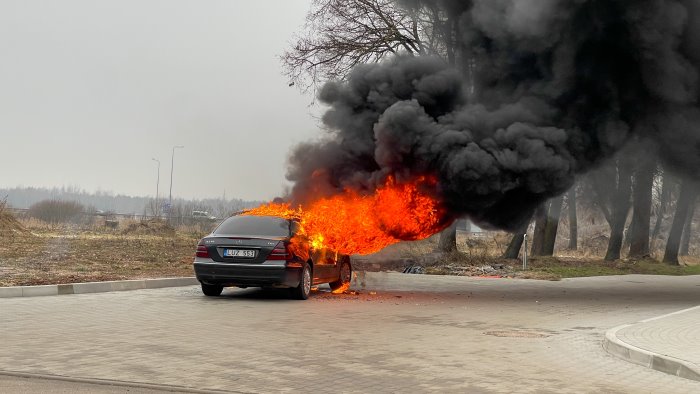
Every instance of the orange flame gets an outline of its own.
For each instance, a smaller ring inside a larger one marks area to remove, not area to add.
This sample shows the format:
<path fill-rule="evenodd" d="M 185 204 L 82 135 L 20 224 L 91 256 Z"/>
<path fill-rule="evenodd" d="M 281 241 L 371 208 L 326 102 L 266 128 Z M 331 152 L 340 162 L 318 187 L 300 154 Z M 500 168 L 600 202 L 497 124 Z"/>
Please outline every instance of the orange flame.
<path fill-rule="evenodd" d="M 294 208 L 288 203 L 269 203 L 244 212 L 248 215 L 277 216 L 299 220 L 313 248 L 327 247 L 343 254 L 371 254 L 402 240 L 416 240 L 426 238 L 442 230 L 449 224 L 445 216 L 445 210 L 438 200 L 423 191 L 435 188 L 436 181 L 429 177 L 420 177 L 412 182 L 398 183 L 390 176 L 385 183 L 371 194 L 361 194 L 353 190 L 346 190 L 342 193 L 330 197 L 317 200 L 303 209 L 299 207 Z"/>

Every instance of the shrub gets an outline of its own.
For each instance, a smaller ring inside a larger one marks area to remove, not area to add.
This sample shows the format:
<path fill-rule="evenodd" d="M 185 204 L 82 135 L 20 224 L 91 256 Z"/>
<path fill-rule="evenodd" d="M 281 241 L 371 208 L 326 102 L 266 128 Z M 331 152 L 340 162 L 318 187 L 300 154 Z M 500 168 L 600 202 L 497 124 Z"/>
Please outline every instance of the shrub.
<path fill-rule="evenodd" d="M 84 206 L 78 202 L 72 201 L 48 200 L 44 200 L 31 205 L 28 212 L 28 216 L 50 223 L 58 223 L 75 222 L 79 220 L 84 211 Z"/>

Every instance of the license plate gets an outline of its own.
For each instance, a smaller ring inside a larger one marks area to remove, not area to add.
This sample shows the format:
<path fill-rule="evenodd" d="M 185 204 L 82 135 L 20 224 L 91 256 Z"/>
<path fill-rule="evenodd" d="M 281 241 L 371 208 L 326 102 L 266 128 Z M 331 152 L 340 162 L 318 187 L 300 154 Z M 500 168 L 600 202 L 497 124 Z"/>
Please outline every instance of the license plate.
<path fill-rule="evenodd" d="M 225 249 L 224 252 L 224 257 L 233 257 L 250 258 L 254 258 L 256 254 L 256 250 L 238 249 Z"/>

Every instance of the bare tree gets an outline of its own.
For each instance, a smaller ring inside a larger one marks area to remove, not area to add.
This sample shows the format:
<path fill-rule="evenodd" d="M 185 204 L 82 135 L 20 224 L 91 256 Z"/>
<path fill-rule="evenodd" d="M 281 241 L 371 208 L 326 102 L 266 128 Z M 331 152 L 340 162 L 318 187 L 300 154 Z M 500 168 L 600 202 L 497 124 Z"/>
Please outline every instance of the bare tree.
<path fill-rule="evenodd" d="M 695 200 L 690 205 L 688 214 L 684 228 L 679 252 L 679 256 L 689 256 L 690 243 L 692 230 L 692 226 L 693 218 L 695 210 Z"/>
<path fill-rule="evenodd" d="M 658 204 L 656 205 L 655 214 L 656 218 L 651 237 L 651 248 L 653 248 L 655 243 L 661 232 L 661 228 L 671 199 L 672 189 L 674 189 L 676 185 L 675 179 L 667 172 L 663 172 L 659 181 L 661 184 L 661 190 L 658 194 Z"/>
<path fill-rule="evenodd" d="M 632 164 L 630 159 L 624 155 L 621 156 L 595 171 L 589 177 L 599 205 L 610 227 L 610 236 L 606 253 L 605 260 L 610 261 L 620 259 L 624 235 L 624 231 L 630 208 Z"/>
<path fill-rule="evenodd" d="M 578 231 L 577 208 L 576 202 L 577 200 L 577 195 L 576 184 L 570 190 L 567 195 L 568 218 L 569 220 L 569 241 L 567 249 L 572 250 L 577 250 L 578 246 Z"/>
<path fill-rule="evenodd" d="M 144 208 L 144 215 L 147 216 L 160 216 L 161 212 L 159 204 L 159 201 L 155 199 L 150 199 L 147 204 Z"/>
<path fill-rule="evenodd" d="M 552 256 L 555 242 L 564 199 L 562 195 L 545 202 L 537 208 L 534 214 L 535 222 L 531 250 L 531 256 Z M 517 232 L 511 242 L 513 247 L 519 246 L 518 242 L 522 242 L 522 240 L 516 240 Z"/>
<path fill-rule="evenodd" d="M 551 256 L 553 255 L 557 232 L 563 204 L 563 195 L 561 195 L 552 199 L 547 217 L 547 221 L 545 226 L 542 255 Z"/>
<path fill-rule="evenodd" d="M 634 174 L 633 197 L 633 213 L 629 237 L 630 240 L 629 253 L 630 258 L 642 258 L 650 255 L 650 222 L 652 202 L 652 188 L 656 164 L 656 160 L 644 160 L 636 169 Z"/>
<path fill-rule="evenodd" d="M 666 246 L 663 262 L 673 265 L 679 265 L 678 256 L 682 232 L 689 213 L 690 207 L 697 195 L 698 184 L 687 179 L 683 181 L 677 203 L 672 226 L 669 235 Z"/>
<path fill-rule="evenodd" d="M 529 221 L 521 226 L 518 230 L 513 233 L 511 240 L 506 250 L 503 255 L 503 258 L 510 259 L 517 259 L 523 243 L 524 241 L 524 234 L 526 233 L 529 226 Z"/>
<path fill-rule="evenodd" d="M 393 0 L 315 0 L 308 15 L 303 33 L 297 36 L 293 46 L 281 56 L 286 75 L 303 89 L 311 87 L 328 80 L 344 80 L 352 68 L 359 64 L 376 62 L 386 57 L 401 53 L 412 55 L 432 54 L 440 56 L 448 60 L 455 50 L 450 50 L 452 33 L 446 34 L 447 19 L 441 8 L 424 6 L 409 8 L 402 7 Z"/>
<path fill-rule="evenodd" d="M 537 208 L 534 214 L 535 221 L 535 225 L 533 235 L 531 250 L 531 256 L 539 256 L 543 255 L 544 247 L 545 232 L 547 221 L 547 214 L 548 216 L 550 202 L 546 201 Z"/>

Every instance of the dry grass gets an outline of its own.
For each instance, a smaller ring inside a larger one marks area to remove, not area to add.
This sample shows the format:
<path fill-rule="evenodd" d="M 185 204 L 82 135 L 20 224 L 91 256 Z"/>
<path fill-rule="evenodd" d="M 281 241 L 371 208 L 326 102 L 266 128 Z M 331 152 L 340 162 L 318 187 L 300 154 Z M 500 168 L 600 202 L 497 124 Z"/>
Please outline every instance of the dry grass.
<path fill-rule="evenodd" d="M 57 227 L 33 221 L 23 223 L 30 233 L 20 236 L 3 236 L 0 243 L 0 286 L 30 285 L 164 277 L 193 276 L 191 267 L 193 252 L 199 239 L 203 234 L 182 233 L 173 231 L 150 231 L 150 234 L 124 232 L 121 228 L 113 229 L 88 226 L 81 228 L 74 226 Z"/>
<path fill-rule="evenodd" d="M 26 235 L 30 233 L 11 213 L 6 210 L 6 202 L 3 198 L 0 202 L 0 237 L 13 237 L 17 235 Z"/>

